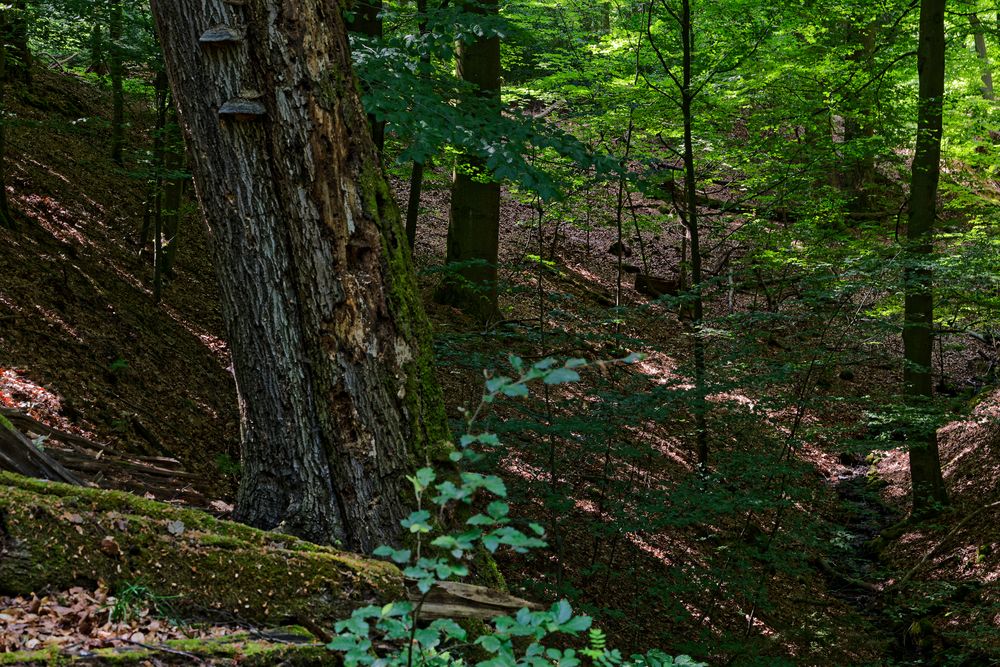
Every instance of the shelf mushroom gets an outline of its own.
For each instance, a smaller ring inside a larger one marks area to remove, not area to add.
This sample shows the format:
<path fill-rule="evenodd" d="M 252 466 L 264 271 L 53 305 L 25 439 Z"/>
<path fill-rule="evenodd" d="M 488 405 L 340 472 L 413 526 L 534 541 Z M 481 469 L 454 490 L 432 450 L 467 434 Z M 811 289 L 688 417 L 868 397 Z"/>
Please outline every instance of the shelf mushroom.
<path fill-rule="evenodd" d="M 241 122 L 249 122 L 263 119 L 267 114 L 266 108 L 260 100 L 263 95 L 257 91 L 243 91 L 236 97 L 232 98 L 223 104 L 218 113 L 221 118 Z"/>
<path fill-rule="evenodd" d="M 242 41 L 243 37 L 242 33 L 237 29 L 227 25 L 221 24 L 210 28 L 203 33 L 199 39 L 199 43 L 204 46 L 232 46 Z"/>

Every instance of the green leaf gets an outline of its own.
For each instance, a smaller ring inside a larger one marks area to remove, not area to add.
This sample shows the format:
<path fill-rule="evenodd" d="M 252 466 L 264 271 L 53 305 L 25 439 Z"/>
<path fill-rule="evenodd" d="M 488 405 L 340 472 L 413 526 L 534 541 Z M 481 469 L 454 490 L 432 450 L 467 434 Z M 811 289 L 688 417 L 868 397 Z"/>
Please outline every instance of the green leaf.
<path fill-rule="evenodd" d="M 483 486 L 490 492 L 499 497 L 507 497 L 507 490 L 505 484 L 502 479 L 496 476 L 486 476 L 483 480 Z"/>
<path fill-rule="evenodd" d="M 549 372 L 545 375 L 544 382 L 547 385 L 554 385 L 566 383 L 576 382 L 580 380 L 580 375 L 574 370 L 565 367 L 555 369 Z"/>
<path fill-rule="evenodd" d="M 516 383 L 507 385 L 502 388 L 502 392 L 505 396 L 512 397 L 526 397 L 529 395 L 529 391 L 526 385 L 521 383 Z"/>
<path fill-rule="evenodd" d="M 560 629 L 564 632 L 574 634 L 588 630 L 592 624 L 592 618 L 587 616 L 578 616 L 571 619 L 566 623 L 561 625 Z"/>

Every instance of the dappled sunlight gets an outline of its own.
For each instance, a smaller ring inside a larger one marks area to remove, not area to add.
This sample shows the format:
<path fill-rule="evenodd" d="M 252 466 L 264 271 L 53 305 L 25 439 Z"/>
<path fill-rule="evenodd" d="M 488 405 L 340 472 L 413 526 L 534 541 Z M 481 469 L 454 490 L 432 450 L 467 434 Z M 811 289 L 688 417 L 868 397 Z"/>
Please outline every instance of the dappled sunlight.
<path fill-rule="evenodd" d="M 227 343 L 221 338 L 196 325 L 182 315 L 175 307 L 165 303 L 161 305 L 162 310 L 168 314 L 170 318 L 198 340 L 219 362 L 225 368 L 229 366 L 230 360 Z"/>
<path fill-rule="evenodd" d="M 680 389 L 691 389 L 694 385 L 681 384 L 682 376 L 676 372 L 678 364 L 674 358 L 660 352 L 650 352 L 642 360 L 634 364 L 638 371 L 650 378 L 653 382 L 659 385 L 673 385 Z"/>
<path fill-rule="evenodd" d="M 78 333 L 78 332 L 53 310 L 36 304 L 34 309 L 41 315 L 43 320 L 52 325 L 60 329 L 78 342 L 82 342 L 83 338 Z"/>
<path fill-rule="evenodd" d="M 51 391 L 30 379 L 25 372 L 15 369 L 0 369 L 0 400 L 6 407 L 13 408 L 31 415 L 36 418 L 57 413 L 61 407 L 61 398 Z"/>
<path fill-rule="evenodd" d="M 60 203 L 48 196 L 36 195 L 26 195 L 18 199 L 15 205 L 26 215 L 42 228 L 51 234 L 53 238 L 63 243 L 70 243 L 85 247 L 94 247 L 94 242 L 87 238 L 76 223 L 76 215 L 63 207 Z"/>

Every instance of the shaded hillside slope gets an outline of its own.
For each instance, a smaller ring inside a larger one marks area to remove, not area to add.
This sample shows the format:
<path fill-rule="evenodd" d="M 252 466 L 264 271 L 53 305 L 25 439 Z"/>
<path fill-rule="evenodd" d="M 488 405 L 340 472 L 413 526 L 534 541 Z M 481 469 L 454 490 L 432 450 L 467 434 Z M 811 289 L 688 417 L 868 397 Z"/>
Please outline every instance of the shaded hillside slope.
<path fill-rule="evenodd" d="M 14 120 L 8 131 L 8 194 L 22 226 L 19 231 L 0 230 L 0 403 L 29 413 L 58 427 L 88 435 L 121 451 L 176 459 L 213 482 L 226 480 L 216 464 L 220 453 L 237 459 L 238 432 L 234 390 L 221 330 L 214 276 L 202 225 L 194 214 L 184 219 L 175 277 L 166 287 L 164 304 L 153 304 L 151 294 L 151 259 L 148 253 L 140 258 L 137 241 L 143 213 L 144 183 L 110 162 L 109 95 L 98 82 L 39 69 L 32 90 L 12 90 L 8 97 Z M 146 100 L 131 99 L 126 110 L 131 125 L 129 147 L 150 146 L 147 130 L 152 121 Z M 127 169 L 137 170 L 144 153 L 126 154 Z"/>

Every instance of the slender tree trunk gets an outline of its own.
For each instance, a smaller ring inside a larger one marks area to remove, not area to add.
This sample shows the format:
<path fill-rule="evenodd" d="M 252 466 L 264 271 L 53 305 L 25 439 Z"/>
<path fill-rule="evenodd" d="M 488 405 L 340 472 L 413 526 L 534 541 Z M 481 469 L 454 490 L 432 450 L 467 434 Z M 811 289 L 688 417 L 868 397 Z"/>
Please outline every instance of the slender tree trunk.
<path fill-rule="evenodd" d="M 173 268 L 176 258 L 180 239 L 179 235 L 185 178 L 180 172 L 184 169 L 183 150 L 183 142 L 177 131 L 178 125 L 175 106 L 171 103 L 167 119 L 163 167 L 165 172 L 163 190 L 163 230 L 165 246 L 163 250 L 162 269 L 164 276 L 170 277 L 174 276 Z"/>
<path fill-rule="evenodd" d="M 945 64 L 944 0 L 921 0 L 918 57 L 919 83 L 918 123 L 915 155 L 913 159 L 905 273 L 904 368 L 904 391 L 911 405 L 919 411 L 929 413 L 932 396 L 933 303 L 931 262 L 933 251 L 934 222 L 937 210 L 937 192 L 940 170 Z M 913 511 L 917 515 L 931 513 L 935 506 L 948 502 L 941 471 L 936 430 L 933 426 L 922 425 L 911 428 L 908 434 Z"/>
<path fill-rule="evenodd" d="M 29 86 L 32 82 L 31 73 L 32 57 L 28 42 L 29 30 L 29 12 L 26 0 L 17 0 L 13 5 L 11 18 L 6 31 L 9 40 L 8 45 L 9 51 L 8 55 L 7 74 L 9 79 L 15 79 Z"/>
<path fill-rule="evenodd" d="M 405 226 L 408 244 L 412 251 L 415 245 L 417 227 L 424 174 L 424 163 L 414 160 L 412 164 L 409 186 L 409 190 Z M 417 0 L 418 26 L 419 34 L 423 37 L 427 32 L 427 0 Z M 427 67 L 431 61 L 429 55 L 425 54 L 421 56 L 421 66 Z"/>
<path fill-rule="evenodd" d="M 15 230 L 18 226 L 15 218 L 11 215 L 6 188 L 6 129 L 5 96 L 7 80 L 7 51 L 5 42 L 0 39 L 0 226 Z M 8 18 L 7 13 L 11 10 L 0 10 L 0 28 L 6 28 Z"/>
<path fill-rule="evenodd" d="M 417 464 L 446 455 L 447 425 L 430 350 L 429 324 L 422 308 L 401 221 L 379 165 L 352 73 L 347 36 L 338 0 L 251 0 L 239 5 L 219 0 L 152 0 L 153 9 L 176 102 L 186 137 L 196 190 L 211 233 L 240 404 L 243 456 L 236 515 L 243 522 L 366 551 L 398 538 L 398 521 L 409 513 L 413 489 L 405 477 Z M 197 45 L 205 28 L 220 24 L 241 26 L 244 38 L 236 44 L 206 48 Z"/>
<path fill-rule="evenodd" d="M 411 168 L 405 226 L 408 245 L 412 251 L 415 245 L 417 227 L 424 174 L 424 166 L 422 162 L 414 161 Z"/>
<path fill-rule="evenodd" d="M 382 40 L 384 33 L 383 21 L 379 15 L 382 10 L 382 0 L 359 0 L 353 7 L 354 19 L 349 28 L 373 40 Z M 380 156 L 384 150 L 385 130 L 385 122 L 377 120 L 374 114 L 367 114 L 373 140 Z"/>
<path fill-rule="evenodd" d="M 989 61 L 987 47 L 983 25 L 977 14 L 973 13 L 969 17 L 971 27 L 973 31 L 974 40 L 976 51 L 981 63 L 982 71 L 981 77 L 983 82 L 982 89 L 984 99 L 991 100 L 995 99 L 992 75 L 992 69 Z"/>
<path fill-rule="evenodd" d="M 159 303 L 162 296 L 162 235 L 163 205 L 163 182 L 167 110 L 169 102 L 169 83 L 165 72 L 158 72 L 154 83 L 156 107 L 156 124 L 153 151 L 153 167 L 151 216 L 153 225 L 153 302 Z"/>
<path fill-rule="evenodd" d="M 99 18 L 95 17 L 95 21 L 92 27 L 90 42 L 90 63 L 88 71 L 103 77 L 107 72 L 107 66 L 105 60 L 105 49 L 103 35 L 103 30 Z"/>
<path fill-rule="evenodd" d="M 112 122 L 112 145 L 111 152 L 112 160 L 119 166 L 124 166 L 123 154 L 124 144 L 124 103 L 123 80 L 123 0 L 111 0 L 109 22 L 109 35 L 110 71 L 112 90 L 113 113 Z"/>
<path fill-rule="evenodd" d="M 439 300 L 455 305 L 484 321 L 493 317 L 497 309 L 497 273 L 499 232 L 500 184 L 494 181 L 480 158 L 468 154 L 458 158 L 453 177 L 447 244 L 447 260 L 448 264 L 473 262 L 477 264 L 458 269 L 458 279 L 448 281 L 438 293 Z M 477 87 L 482 98 L 496 102 L 499 113 L 500 77 L 500 38 L 494 37 L 459 44 L 457 56 L 457 75 Z M 482 0 L 465 6 L 467 11 L 491 15 L 497 13 L 497 0 Z"/>
<path fill-rule="evenodd" d="M 684 154 L 683 158 L 685 173 L 686 223 L 690 246 L 690 256 L 692 301 L 690 305 L 695 378 L 695 398 L 694 409 L 698 463 L 703 468 L 707 467 L 709 459 L 707 416 L 707 402 L 705 344 L 700 329 L 704 315 L 702 288 L 703 276 L 698 215 L 697 177 L 693 145 L 693 105 L 695 93 L 692 88 L 693 70 L 693 27 L 690 0 L 682 0 L 681 28 L 683 57 L 683 73 L 681 101 L 684 130 Z"/>
<path fill-rule="evenodd" d="M 851 107 L 844 111 L 843 150 L 849 157 L 843 162 L 846 170 L 838 181 L 853 195 L 852 209 L 857 210 L 865 210 L 869 207 L 866 189 L 871 182 L 875 173 L 875 159 L 870 148 L 862 143 L 875 137 L 874 114 L 870 96 L 864 94 L 850 101 Z M 872 20 L 858 34 L 855 50 L 848 58 L 860 69 L 866 72 L 867 76 L 877 76 L 873 59 L 876 52 L 876 37 L 878 26 L 877 20 Z M 853 35 L 859 32 L 852 22 L 845 27 L 849 34 Z M 859 142 L 863 147 L 859 151 Z"/>

